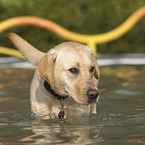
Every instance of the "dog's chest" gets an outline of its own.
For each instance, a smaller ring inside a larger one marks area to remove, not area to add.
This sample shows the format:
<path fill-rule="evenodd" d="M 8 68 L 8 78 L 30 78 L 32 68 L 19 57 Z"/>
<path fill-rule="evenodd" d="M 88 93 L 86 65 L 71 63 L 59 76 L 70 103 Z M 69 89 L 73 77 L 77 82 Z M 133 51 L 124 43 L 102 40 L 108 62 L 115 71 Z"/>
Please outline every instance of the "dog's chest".
<path fill-rule="evenodd" d="M 55 109 L 54 111 L 55 113 L 57 118 L 61 118 L 60 119 L 69 117 L 73 116 L 77 116 L 85 114 L 88 114 L 90 111 L 89 106 L 83 105 L 81 105 L 77 103 L 70 103 L 66 102 L 62 105 L 64 106 L 60 105 L 57 109 L 58 111 L 57 113 Z"/>

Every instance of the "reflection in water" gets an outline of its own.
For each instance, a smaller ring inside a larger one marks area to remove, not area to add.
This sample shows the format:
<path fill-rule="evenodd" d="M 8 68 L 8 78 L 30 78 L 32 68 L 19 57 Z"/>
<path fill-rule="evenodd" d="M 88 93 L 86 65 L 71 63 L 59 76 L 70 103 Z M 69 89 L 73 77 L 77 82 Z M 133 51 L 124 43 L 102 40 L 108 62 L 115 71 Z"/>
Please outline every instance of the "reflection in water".
<path fill-rule="evenodd" d="M 34 134 L 26 137 L 20 140 L 21 141 L 34 141 L 35 144 L 39 144 L 52 143 L 53 141 L 53 144 L 81 144 L 83 145 L 84 143 L 86 144 L 97 143 L 102 141 L 102 139 L 103 138 L 99 137 L 99 133 L 102 127 L 96 127 L 76 125 L 69 125 L 68 122 L 62 121 L 58 121 L 57 119 L 57 123 L 53 123 L 56 121 L 42 122 L 32 122 L 31 124 L 32 130 Z M 24 127 L 23 129 L 25 129 Z"/>
<path fill-rule="evenodd" d="M 86 116 L 78 118 L 72 118 L 65 120 L 52 120 L 42 121 L 35 119 L 31 116 L 30 105 L 29 92 L 29 88 L 33 73 L 33 70 L 29 69 L 1 69 L 0 72 L 0 144 L 58 144 L 62 144 L 66 145 L 73 144 L 80 144 L 84 145 L 86 144 L 111 145 L 115 144 L 120 145 L 125 144 L 129 145 L 138 144 L 145 144 L 145 92 L 144 94 L 145 86 L 145 66 L 113 66 L 109 67 L 104 67 L 100 68 L 101 72 L 101 78 L 99 86 L 101 93 L 100 101 L 98 104 L 98 114 L 96 115 Z"/>

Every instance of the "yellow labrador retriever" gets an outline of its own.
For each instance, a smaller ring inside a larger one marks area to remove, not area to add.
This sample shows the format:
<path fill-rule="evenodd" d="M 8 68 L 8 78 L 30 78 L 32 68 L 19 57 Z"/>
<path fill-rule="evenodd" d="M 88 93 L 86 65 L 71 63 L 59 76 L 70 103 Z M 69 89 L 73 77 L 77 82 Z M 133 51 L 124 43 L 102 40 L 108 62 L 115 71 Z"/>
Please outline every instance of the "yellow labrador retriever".
<path fill-rule="evenodd" d="M 31 101 L 31 107 L 33 112 L 36 117 L 43 119 L 48 119 L 57 117 L 61 119 L 63 118 L 85 114 L 96 113 L 96 103 L 99 98 L 99 92 L 97 86 L 99 79 L 99 69 L 93 53 L 91 49 L 87 46 L 78 43 L 72 42 L 65 42 L 58 45 L 50 50 L 46 53 L 41 52 L 35 48 L 23 39 L 17 35 L 13 33 L 9 33 L 8 36 L 9 38 L 21 52 L 29 62 L 36 66 L 36 70 L 32 81 L 30 93 Z"/>

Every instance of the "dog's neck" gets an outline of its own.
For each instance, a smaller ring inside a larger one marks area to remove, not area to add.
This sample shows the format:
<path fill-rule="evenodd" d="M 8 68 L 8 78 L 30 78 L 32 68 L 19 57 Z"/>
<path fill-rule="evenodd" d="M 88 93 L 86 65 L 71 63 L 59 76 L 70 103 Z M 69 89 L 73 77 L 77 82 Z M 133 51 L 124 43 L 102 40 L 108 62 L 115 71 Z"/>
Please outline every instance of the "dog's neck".
<path fill-rule="evenodd" d="M 58 94 L 51 88 L 50 84 L 46 81 L 44 81 L 44 86 L 47 91 L 53 95 L 56 99 L 60 100 L 64 100 L 69 96 L 62 96 Z"/>
<path fill-rule="evenodd" d="M 44 86 L 47 91 L 53 95 L 56 99 L 60 100 L 61 106 L 61 110 L 58 114 L 58 118 L 60 119 L 64 118 L 65 112 L 64 114 L 63 107 L 63 100 L 64 100 L 69 96 L 62 96 L 58 94 L 51 88 L 50 84 L 46 81 L 44 81 Z"/>

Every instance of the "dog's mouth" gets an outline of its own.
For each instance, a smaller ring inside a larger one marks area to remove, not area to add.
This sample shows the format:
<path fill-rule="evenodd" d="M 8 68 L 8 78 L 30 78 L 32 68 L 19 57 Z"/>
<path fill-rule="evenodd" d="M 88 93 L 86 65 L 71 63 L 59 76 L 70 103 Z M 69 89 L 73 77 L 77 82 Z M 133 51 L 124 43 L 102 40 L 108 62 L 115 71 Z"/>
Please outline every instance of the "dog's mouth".
<path fill-rule="evenodd" d="M 96 100 L 88 100 L 88 104 L 96 103 Z"/>
<path fill-rule="evenodd" d="M 74 96 L 76 97 L 70 97 L 73 98 L 74 101 L 80 104 L 85 105 L 89 105 L 93 103 L 97 103 L 99 100 L 100 93 L 98 89 L 97 92 L 93 93 L 95 92 L 88 93 L 90 94 L 85 96 L 86 97 L 82 96 L 84 97 L 80 97 Z"/>
<path fill-rule="evenodd" d="M 72 99 L 77 103 L 81 105 L 87 105 L 87 106 L 94 103 L 97 103 L 99 99 L 99 97 L 96 99 L 86 99 L 86 101 L 84 100 L 85 101 L 79 100 L 77 98 L 77 100 L 73 98 Z"/>
<path fill-rule="evenodd" d="M 87 106 L 94 103 L 98 103 L 97 102 L 96 98 L 95 100 L 89 100 L 85 103 L 83 102 L 78 104 L 87 105 Z"/>

